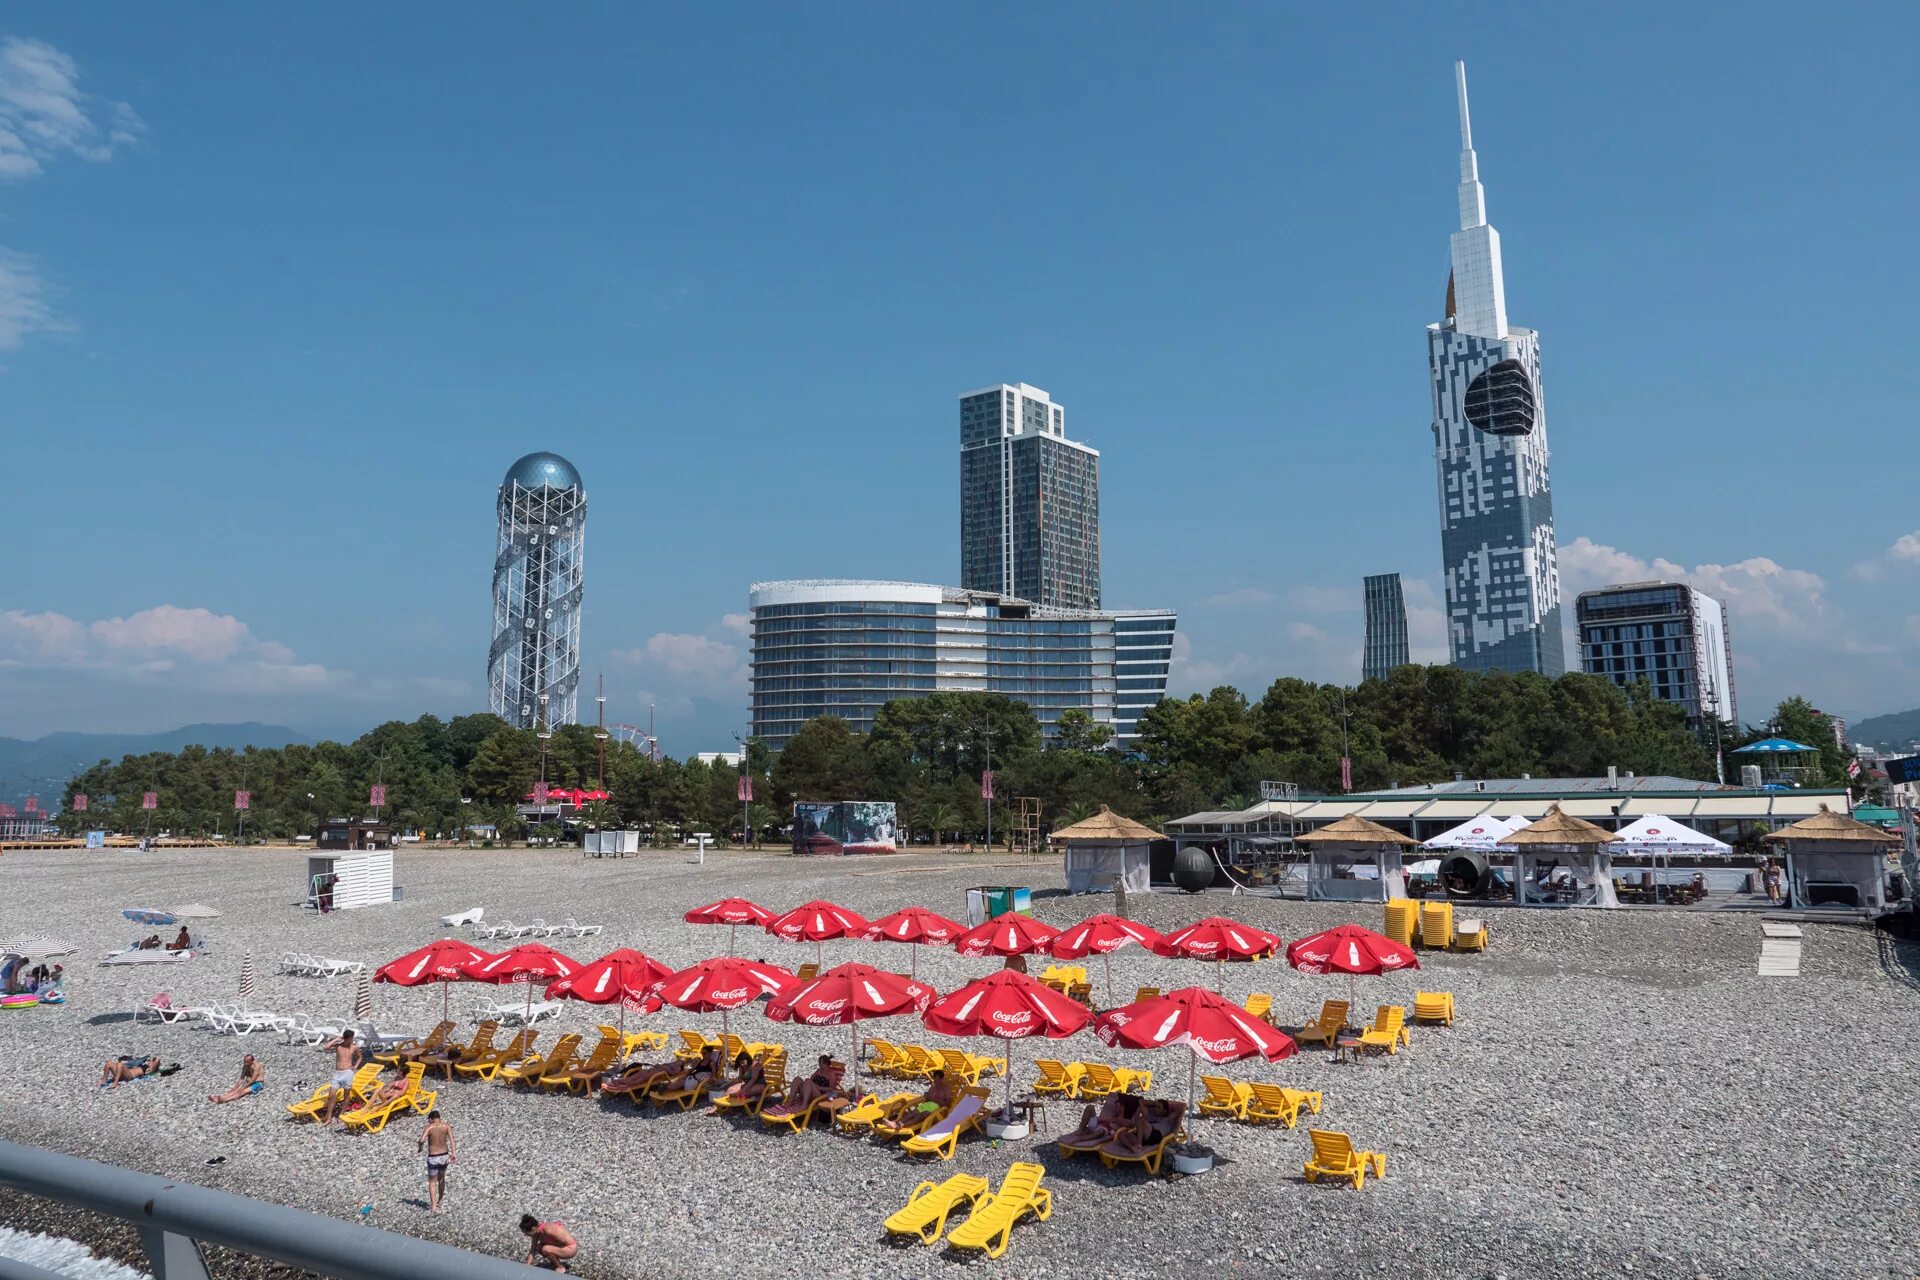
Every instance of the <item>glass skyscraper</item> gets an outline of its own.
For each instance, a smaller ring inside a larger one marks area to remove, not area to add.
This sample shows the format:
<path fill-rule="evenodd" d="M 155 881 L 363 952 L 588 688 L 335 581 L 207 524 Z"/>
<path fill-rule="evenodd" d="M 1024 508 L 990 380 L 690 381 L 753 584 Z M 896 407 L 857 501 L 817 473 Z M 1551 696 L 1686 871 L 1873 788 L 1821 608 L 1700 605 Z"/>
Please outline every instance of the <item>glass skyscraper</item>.
<path fill-rule="evenodd" d="M 580 474 L 565 458 L 544 451 L 520 458 L 508 471 L 498 492 L 496 556 L 493 573 L 493 621 L 488 663 L 489 709 L 518 728 L 575 723 L 577 716 L 581 600 L 584 581 L 584 527 L 586 500 Z"/>
<path fill-rule="evenodd" d="M 1451 269 L 1444 322 L 1428 326 L 1433 422 L 1441 513 L 1447 629 L 1453 665 L 1470 670 L 1532 671 L 1554 677 L 1566 670 L 1537 332 L 1508 326 L 1499 235 L 1487 220 L 1470 128 L 1464 64 L 1455 63 L 1462 142 L 1458 228 L 1451 237 Z"/>
<path fill-rule="evenodd" d="M 994 592 L 1054 608 L 1099 609 L 1101 600 L 1098 451 L 1065 437 L 1063 408 L 1044 391 L 1023 383 L 1004 384 L 963 394 L 960 398 L 961 456 L 961 583 L 968 590 Z"/>
<path fill-rule="evenodd" d="M 1398 572 L 1364 577 L 1365 631 L 1362 680 L 1382 679 L 1395 668 L 1410 663 L 1409 632 L 1401 579 Z"/>
<path fill-rule="evenodd" d="M 1717 600 L 1680 583 L 1643 582 L 1618 585 L 1581 593 L 1576 602 L 1582 669 L 1624 686 L 1646 679 L 1656 698 L 1684 705 L 1690 722 L 1697 726 L 1708 720 L 1737 721 L 1730 639 L 1725 607 Z"/>
<path fill-rule="evenodd" d="M 990 691 L 1027 703 L 1049 735 L 1063 710 L 1078 708 L 1111 727 L 1120 746 L 1131 742 L 1140 712 L 1164 696 L 1176 617 L 1164 610 L 1107 612 L 1052 608 L 995 593 L 913 583 L 848 580 L 805 580 L 755 584 L 751 590 L 751 732 L 778 751 L 807 720 L 825 714 L 842 717 L 858 732 L 870 731 L 877 711 L 889 701 L 938 691 Z"/>

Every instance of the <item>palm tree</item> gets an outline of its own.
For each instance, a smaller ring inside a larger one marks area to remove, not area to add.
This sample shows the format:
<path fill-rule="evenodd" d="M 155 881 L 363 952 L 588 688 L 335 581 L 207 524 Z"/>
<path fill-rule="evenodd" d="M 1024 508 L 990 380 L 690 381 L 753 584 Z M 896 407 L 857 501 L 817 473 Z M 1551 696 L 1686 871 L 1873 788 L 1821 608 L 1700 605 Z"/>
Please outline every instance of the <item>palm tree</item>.
<path fill-rule="evenodd" d="M 1098 811 L 1097 806 L 1084 800 L 1073 804 L 1053 822 L 1052 829 L 1057 830 L 1086 820 L 1096 815 Z"/>
<path fill-rule="evenodd" d="M 501 806 L 494 811 L 492 819 L 502 848 L 510 848 L 514 837 L 523 825 L 523 821 L 517 809 L 513 806 Z"/>
<path fill-rule="evenodd" d="M 610 829 L 618 826 L 620 820 L 618 812 L 612 804 L 602 800 L 596 800 L 585 806 L 581 816 L 589 828 L 597 831 Z"/>
<path fill-rule="evenodd" d="M 749 806 L 747 815 L 750 823 L 749 843 L 755 848 L 759 847 L 761 833 L 778 822 L 779 815 L 772 809 L 764 804 L 754 803 Z"/>
<path fill-rule="evenodd" d="M 957 828 L 960 820 L 952 806 L 942 801 L 937 801 L 928 805 L 923 815 L 924 823 L 933 835 L 933 842 L 937 845 L 943 832 L 950 832 Z"/>

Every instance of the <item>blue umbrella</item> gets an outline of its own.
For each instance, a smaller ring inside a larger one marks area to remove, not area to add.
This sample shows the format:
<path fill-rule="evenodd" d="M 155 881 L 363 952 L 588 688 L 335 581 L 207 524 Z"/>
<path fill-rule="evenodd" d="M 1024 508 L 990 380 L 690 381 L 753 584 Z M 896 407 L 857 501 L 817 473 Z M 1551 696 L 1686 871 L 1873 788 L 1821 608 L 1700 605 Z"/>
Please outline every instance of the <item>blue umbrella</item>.
<path fill-rule="evenodd" d="M 157 926 L 169 926 L 179 923 L 179 917 L 165 910 L 142 908 L 124 909 L 123 916 L 133 922 Z"/>
<path fill-rule="evenodd" d="M 1816 753 L 1818 748 L 1776 737 L 1761 740 L 1732 750 L 1731 754 L 1762 753 L 1766 754 L 1781 753 Z"/>

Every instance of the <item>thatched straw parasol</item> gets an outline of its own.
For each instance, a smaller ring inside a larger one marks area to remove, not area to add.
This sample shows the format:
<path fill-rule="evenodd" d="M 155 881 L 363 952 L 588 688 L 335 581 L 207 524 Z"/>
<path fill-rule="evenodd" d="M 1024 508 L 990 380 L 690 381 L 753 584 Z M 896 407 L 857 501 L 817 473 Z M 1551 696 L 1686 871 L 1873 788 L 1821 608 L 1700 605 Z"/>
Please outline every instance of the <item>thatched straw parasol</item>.
<path fill-rule="evenodd" d="M 1501 843 L 1522 846 L 1554 846 L 1565 847 L 1596 846 L 1617 841 L 1619 837 L 1614 833 L 1587 821 L 1567 814 L 1555 803 L 1541 819 L 1501 838 Z"/>
<path fill-rule="evenodd" d="M 1161 833 L 1143 824 L 1113 812 L 1103 803 L 1096 814 L 1082 821 L 1052 832 L 1052 840 L 1088 841 L 1114 841 L 1133 842 L 1158 840 L 1163 838 Z"/>
<path fill-rule="evenodd" d="M 1384 845 L 1413 846 L 1418 842 L 1389 828 L 1353 814 L 1349 814 L 1328 825 L 1295 837 L 1296 842 L 1306 844 L 1319 843 L 1349 845 Z"/>
<path fill-rule="evenodd" d="M 1763 836 L 1763 840 L 1780 842 L 1797 840 L 1891 845 L 1899 843 L 1899 837 L 1844 814 L 1834 813 L 1823 803 L 1815 815 Z"/>

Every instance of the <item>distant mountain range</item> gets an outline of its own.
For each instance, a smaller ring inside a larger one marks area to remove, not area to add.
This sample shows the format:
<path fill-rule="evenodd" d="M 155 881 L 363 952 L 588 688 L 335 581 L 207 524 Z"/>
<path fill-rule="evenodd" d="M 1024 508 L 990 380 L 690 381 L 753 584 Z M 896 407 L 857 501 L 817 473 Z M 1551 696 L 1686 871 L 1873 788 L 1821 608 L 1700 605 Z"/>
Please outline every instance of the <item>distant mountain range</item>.
<path fill-rule="evenodd" d="M 1853 743 L 1866 745 L 1889 751 L 1902 752 L 1920 742 L 1920 708 L 1912 710 L 1875 716 L 1848 725 L 1848 736 Z"/>
<path fill-rule="evenodd" d="M 116 760 L 124 756 L 161 751 L 174 752 L 192 744 L 212 748 L 276 747 L 313 741 L 309 737 L 283 726 L 251 722 L 235 724 L 195 724 L 164 732 L 147 734 L 103 734 L 60 732 L 32 740 L 0 737 L 0 800 L 15 803 L 25 794 L 38 794 L 45 809 L 53 809 L 68 778 L 103 759 Z"/>

